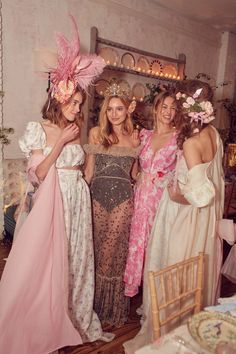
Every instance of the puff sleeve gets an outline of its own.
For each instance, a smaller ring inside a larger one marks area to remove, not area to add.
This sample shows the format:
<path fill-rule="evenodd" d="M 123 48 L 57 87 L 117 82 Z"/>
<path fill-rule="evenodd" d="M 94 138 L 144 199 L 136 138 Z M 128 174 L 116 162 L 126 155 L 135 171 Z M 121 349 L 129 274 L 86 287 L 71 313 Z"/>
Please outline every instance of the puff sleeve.
<path fill-rule="evenodd" d="M 151 136 L 153 132 L 152 130 L 148 130 L 144 128 L 140 131 L 139 137 L 141 141 L 141 145 L 144 146 L 146 145 L 150 136 Z"/>
<path fill-rule="evenodd" d="M 29 122 L 27 125 L 24 135 L 19 139 L 19 145 L 21 150 L 25 156 L 25 157 L 29 158 L 32 150 L 41 149 L 46 146 L 46 139 L 44 131 L 41 124 L 38 122 Z"/>
<path fill-rule="evenodd" d="M 205 207 L 211 203 L 215 196 L 215 188 L 213 184 L 209 179 L 207 175 L 207 169 L 208 165 L 203 164 L 195 166 L 190 170 L 188 172 L 186 185 L 182 189 L 183 194 L 187 201 L 192 205 L 196 207 Z"/>

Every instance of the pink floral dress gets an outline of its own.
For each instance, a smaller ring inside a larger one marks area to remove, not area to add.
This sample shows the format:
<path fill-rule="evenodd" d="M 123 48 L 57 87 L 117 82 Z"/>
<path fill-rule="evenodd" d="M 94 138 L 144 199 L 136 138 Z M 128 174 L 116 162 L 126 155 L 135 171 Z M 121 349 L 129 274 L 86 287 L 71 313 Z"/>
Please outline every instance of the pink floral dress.
<path fill-rule="evenodd" d="M 166 145 L 155 153 L 153 151 L 150 143 L 153 132 L 152 130 L 143 129 L 140 134 L 141 144 L 141 150 L 139 158 L 141 169 L 141 174 L 135 187 L 134 206 L 134 211 L 131 224 L 131 229 L 129 243 L 129 251 L 127 260 L 124 280 L 125 282 L 125 295 L 132 297 L 138 293 L 138 288 L 140 285 L 142 277 L 145 253 L 149 235 L 152 227 L 157 208 L 162 196 L 164 188 L 165 188 L 173 177 L 177 156 L 176 133 L 174 133 Z"/>

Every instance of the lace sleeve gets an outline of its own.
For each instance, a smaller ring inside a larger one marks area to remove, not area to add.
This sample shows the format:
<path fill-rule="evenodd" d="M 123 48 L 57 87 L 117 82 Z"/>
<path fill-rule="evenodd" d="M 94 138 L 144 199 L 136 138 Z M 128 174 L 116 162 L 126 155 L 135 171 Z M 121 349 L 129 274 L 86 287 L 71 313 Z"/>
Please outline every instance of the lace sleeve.
<path fill-rule="evenodd" d="M 215 196 L 215 188 L 213 184 L 209 179 L 206 172 L 206 168 L 203 163 L 202 165 L 198 165 L 192 168 L 188 173 L 187 182 L 182 191 L 183 191 L 184 196 L 190 204 L 196 207 L 204 207 L 210 205 Z"/>
<path fill-rule="evenodd" d="M 38 122 L 29 122 L 27 125 L 24 135 L 19 140 L 19 145 L 21 150 L 26 157 L 29 158 L 32 150 L 41 149 L 45 146 L 46 142 L 46 139 L 44 131 L 41 124 Z"/>

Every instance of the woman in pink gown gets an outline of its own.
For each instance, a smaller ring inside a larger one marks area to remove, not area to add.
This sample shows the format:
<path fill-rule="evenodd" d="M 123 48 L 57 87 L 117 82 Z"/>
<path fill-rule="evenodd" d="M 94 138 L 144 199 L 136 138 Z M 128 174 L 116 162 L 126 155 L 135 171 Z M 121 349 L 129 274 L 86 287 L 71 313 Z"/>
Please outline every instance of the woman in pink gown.
<path fill-rule="evenodd" d="M 85 98 L 84 90 L 88 85 L 102 70 L 105 64 L 102 58 L 95 56 L 81 56 L 77 28 L 76 26 L 75 40 L 70 44 L 63 36 L 64 49 L 59 52 L 57 68 L 51 72 L 52 87 L 42 111 L 43 122 L 29 122 L 24 135 L 20 142 L 21 149 L 28 159 L 27 173 L 29 181 L 35 188 L 32 208 L 18 230 L 2 276 L 0 287 L 0 353 L 15 354 L 48 354 L 62 347 L 99 339 L 110 340 L 112 336 L 104 336 L 99 319 L 93 309 L 94 281 L 94 263 L 90 198 L 89 189 L 82 175 L 81 168 L 84 162 L 84 153 L 80 144 L 81 122 L 80 108 Z M 58 42 L 62 44 L 62 38 L 59 34 Z"/>
<path fill-rule="evenodd" d="M 142 278 L 146 247 L 156 212 L 157 207 L 162 195 L 164 189 L 172 177 L 176 162 L 176 153 L 177 149 L 176 140 L 176 133 L 174 125 L 174 120 L 176 113 L 176 105 L 175 96 L 169 92 L 165 91 L 156 96 L 153 106 L 154 121 L 154 130 L 149 130 L 143 129 L 140 134 L 141 144 L 142 148 L 139 157 L 141 172 L 139 172 L 135 188 L 134 211 L 131 224 L 131 228 L 129 244 L 129 250 L 125 273 L 125 292 L 126 296 L 133 296 L 137 294 Z"/>

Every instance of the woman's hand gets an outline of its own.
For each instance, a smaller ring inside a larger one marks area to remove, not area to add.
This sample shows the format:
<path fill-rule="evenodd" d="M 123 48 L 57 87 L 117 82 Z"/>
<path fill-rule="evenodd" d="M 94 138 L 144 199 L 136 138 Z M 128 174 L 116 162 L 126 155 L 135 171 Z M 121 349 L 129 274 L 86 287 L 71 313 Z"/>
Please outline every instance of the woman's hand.
<path fill-rule="evenodd" d="M 132 135 L 131 135 L 133 146 L 134 147 L 138 147 L 140 144 L 139 131 L 138 129 L 134 129 Z"/>
<path fill-rule="evenodd" d="M 61 137 L 60 135 L 60 140 L 62 143 L 64 145 L 74 140 L 79 137 L 80 133 L 80 129 L 79 128 L 76 124 L 72 123 L 62 130 Z"/>
<path fill-rule="evenodd" d="M 189 205 L 189 203 L 181 193 L 181 191 L 177 182 L 176 186 L 172 183 L 173 184 L 169 184 L 168 189 L 169 196 L 171 200 L 175 202 L 180 204 Z"/>
<path fill-rule="evenodd" d="M 35 173 L 39 181 L 43 181 L 47 174 L 50 168 L 56 161 L 62 150 L 64 146 L 65 145 L 71 141 L 72 141 L 79 137 L 80 133 L 80 130 L 76 124 L 72 123 L 62 130 L 58 139 L 53 147 L 51 151 L 46 157 L 37 167 L 35 171 Z"/>

